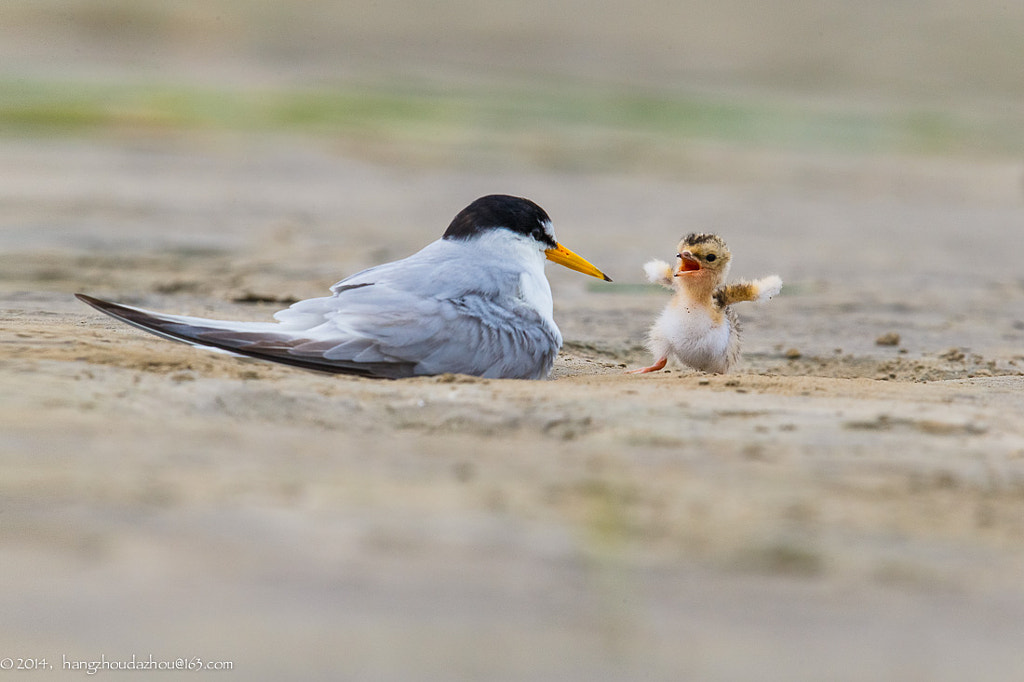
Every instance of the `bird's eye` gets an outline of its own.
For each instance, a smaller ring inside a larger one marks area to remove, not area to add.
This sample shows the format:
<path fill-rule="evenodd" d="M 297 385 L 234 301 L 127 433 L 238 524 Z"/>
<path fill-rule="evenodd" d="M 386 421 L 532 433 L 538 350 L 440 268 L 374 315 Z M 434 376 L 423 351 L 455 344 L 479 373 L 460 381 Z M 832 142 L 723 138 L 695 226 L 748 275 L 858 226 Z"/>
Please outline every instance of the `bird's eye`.
<path fill-rule="evenodd" d="M 676 258 L 682 258 L 682 254 L 681 253 L 677 253 Z"/>
<path fill-rule="evenodd" d="M 538 227 L 533 229 L 531 233 L 531 237 L 538 241 L 542 242 L 546 241 L 546 231 L 542 228 Z"/>
<path fill-rule="evenodd" d="M 706 254 L 705 260 L 708 262 L 712 262 L 716 259 L 716 255 L 712 253 L 707 255 Z"/>

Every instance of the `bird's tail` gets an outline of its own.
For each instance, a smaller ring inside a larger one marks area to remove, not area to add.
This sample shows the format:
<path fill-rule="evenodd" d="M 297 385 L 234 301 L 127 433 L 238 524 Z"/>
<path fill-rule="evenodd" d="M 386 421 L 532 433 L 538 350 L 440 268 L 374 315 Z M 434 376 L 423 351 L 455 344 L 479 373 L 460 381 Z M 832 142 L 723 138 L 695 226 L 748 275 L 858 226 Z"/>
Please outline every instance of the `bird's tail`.
<path fill-rule="evenodd" d="M 309 338 L 299 331 L 283 330 L 279 323 L 239 322 L 163 314 L 99 299 L 80 293 L 75 295 L 79 300 L 116 319 L 160 337 L 222 352 L 272 361 L 318 371 L 373 376 L 389 376 L 388 372 L 369 364 L 362 364 L 340 360 L 327 360 L 323 357 L 324 343 Z"/>

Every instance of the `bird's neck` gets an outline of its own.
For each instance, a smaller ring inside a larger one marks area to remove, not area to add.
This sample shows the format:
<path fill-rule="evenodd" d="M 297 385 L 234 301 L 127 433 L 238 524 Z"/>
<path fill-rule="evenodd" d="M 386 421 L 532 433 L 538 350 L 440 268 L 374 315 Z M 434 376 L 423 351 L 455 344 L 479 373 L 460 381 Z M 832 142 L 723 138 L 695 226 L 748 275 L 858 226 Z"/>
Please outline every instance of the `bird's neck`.
<path fill-rule="evenodd" d="M 691 274 L 685 274 L 675 277 L 676 288 L 679 294 L 697 303 L 711 303 L 714 292 L 722 279 L 705 269 Z"/>

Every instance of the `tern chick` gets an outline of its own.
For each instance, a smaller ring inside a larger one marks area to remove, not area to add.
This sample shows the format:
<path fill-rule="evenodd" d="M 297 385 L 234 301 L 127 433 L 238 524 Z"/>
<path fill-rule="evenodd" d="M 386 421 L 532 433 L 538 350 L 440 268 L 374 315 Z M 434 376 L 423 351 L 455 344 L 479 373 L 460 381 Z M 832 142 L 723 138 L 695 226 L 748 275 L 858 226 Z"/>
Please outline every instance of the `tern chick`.
<path fill-rule="evenodd" d="M 780 292 L 783 282 L 776 274 L 757 280 L 724 284 L 731 262 L 731 254 L 724 241 L 717 235 L 693 232 L 679 242 L 675 268 L 660 260 L 652 260 L 643 267 L 650 281 L 674 290 L 675 295 L 651 327 L 647 344 L 654 357 L 654 364 L 630 373 L 647 373 L 664 369 L 670 354 L 691 368 L 710 373 L 726 373 L 738 362 L 740 350 L 740 326 L 731 305 L 742 301 L 767 301 Z"/>
<path fill-rule="evenodd" d="M 407 258 L 367 269 L 333 285 L 330 296 L 303 300 L 274 315 L 278 322 L 235 322 L 157 313 L 78 294 L 78 299 L 119 320 L 165 338 L 211 349 L 320 371 L 386 378 L 454 373 L 493 378 L 541 379 L 548 375 L 563 339 L 554 321 L 551 289 L 544 272 L 545 259 L 605 280 L 611 280 L 591 264 L 556 241 L 548 213 L 531 200 L 504 195 L 490 195 L 478 199 L 457 214 L 442 237 Z"/>

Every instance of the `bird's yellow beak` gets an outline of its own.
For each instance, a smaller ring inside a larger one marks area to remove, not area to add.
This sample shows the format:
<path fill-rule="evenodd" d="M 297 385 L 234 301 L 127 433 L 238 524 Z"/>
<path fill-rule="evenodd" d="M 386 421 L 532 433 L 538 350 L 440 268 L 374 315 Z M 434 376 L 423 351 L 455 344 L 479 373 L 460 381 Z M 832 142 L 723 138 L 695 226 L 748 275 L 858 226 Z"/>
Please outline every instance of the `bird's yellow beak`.
<path fill-rule="evenodd" d="M 565 247 L 559 243 L 555 248 L 546 250 L 545 252 L 547 259 L 571 269 L 606 281 L 611 282 L 612 280 L 606 275 L 585 259 Z"/>

